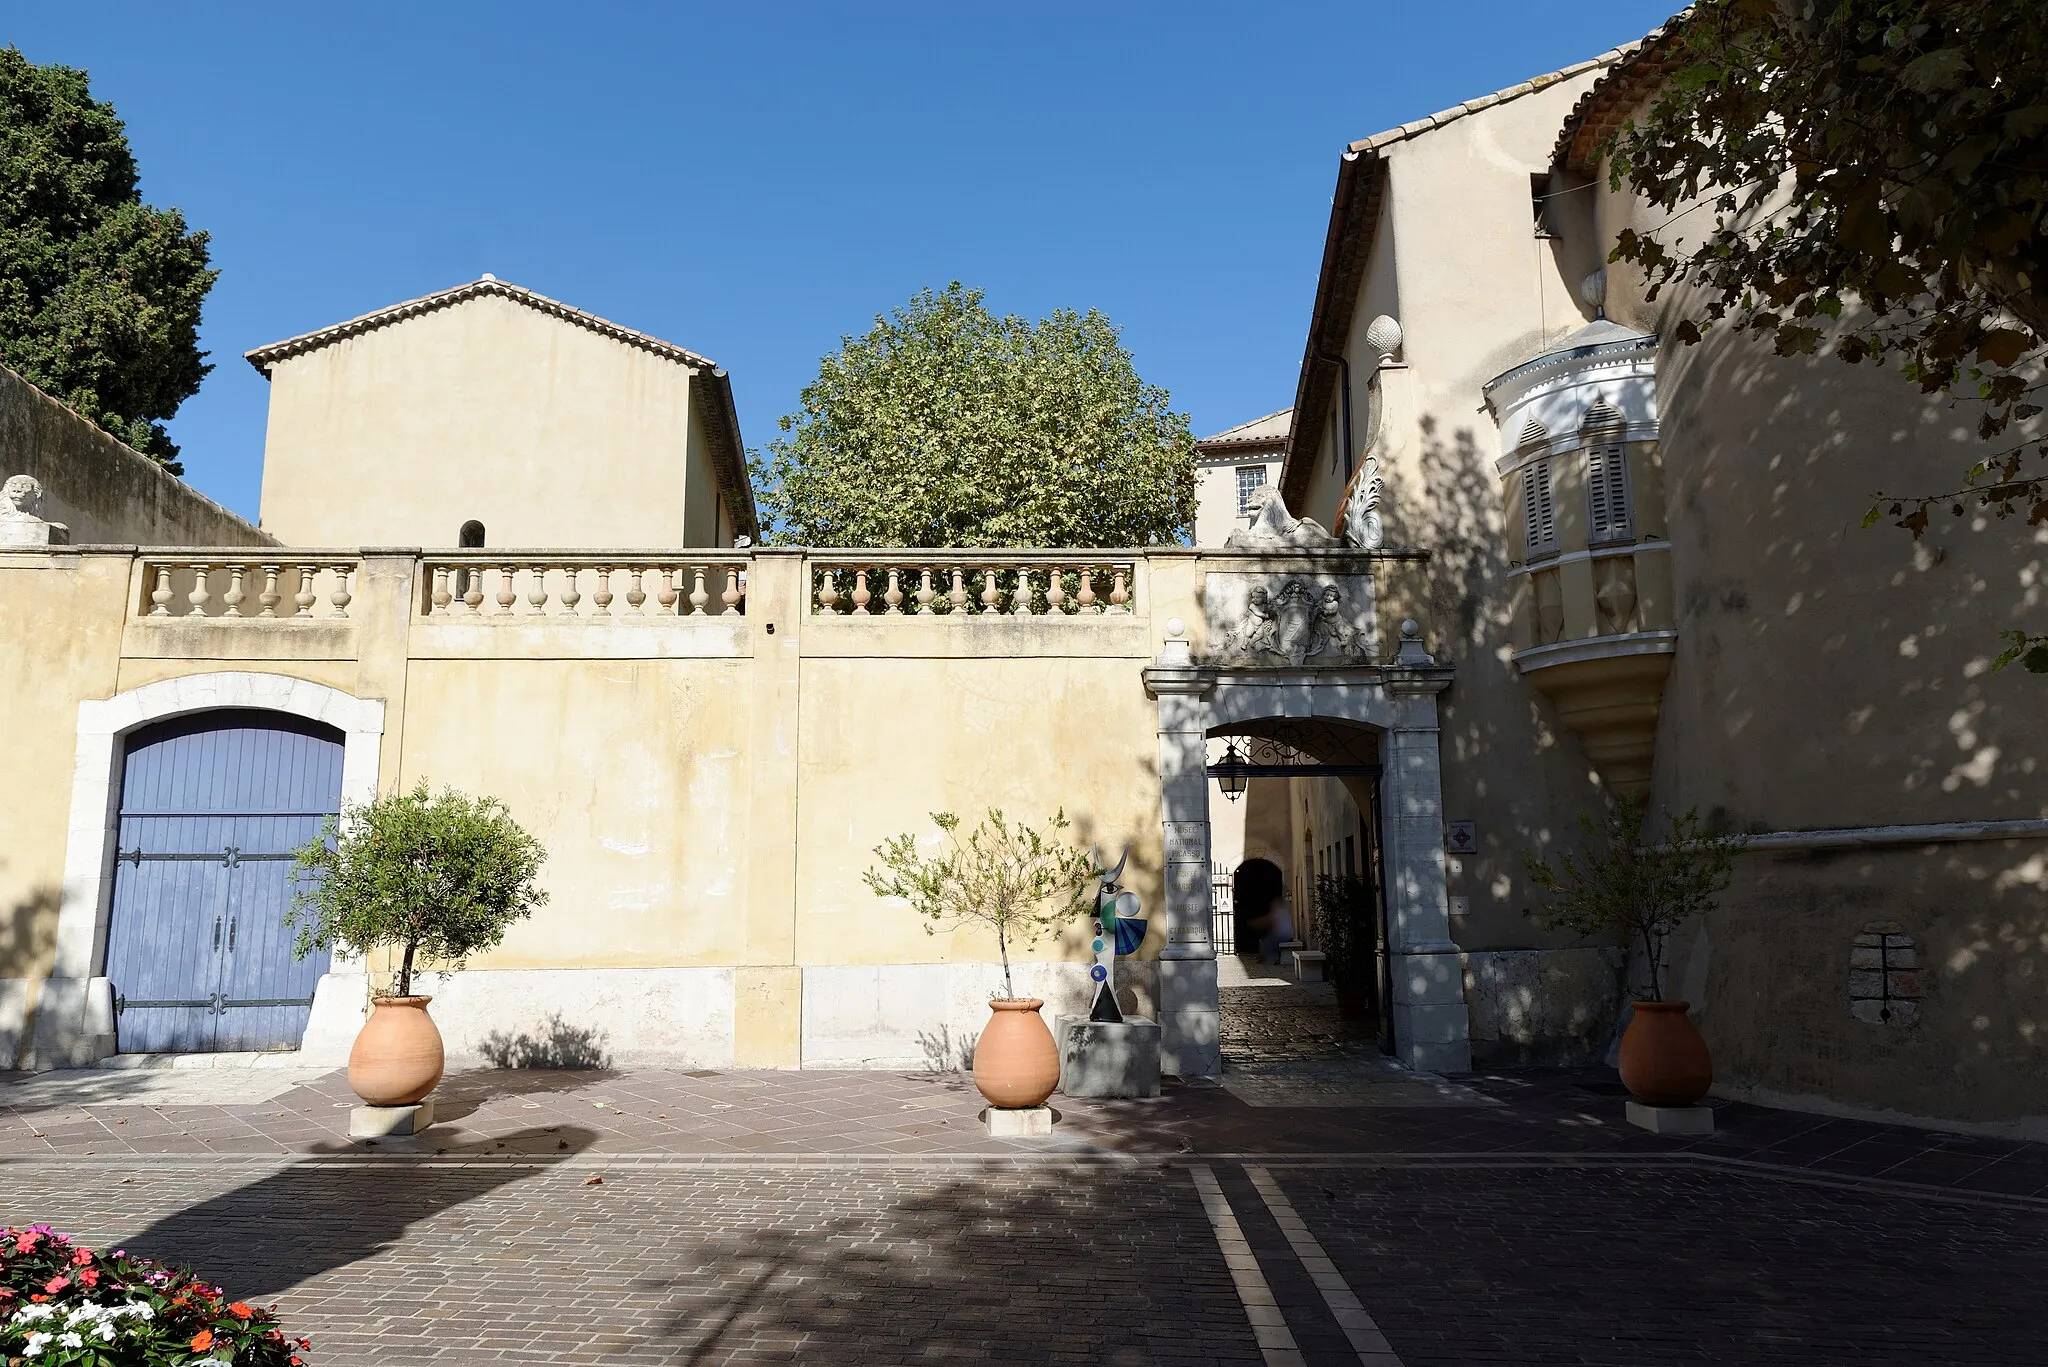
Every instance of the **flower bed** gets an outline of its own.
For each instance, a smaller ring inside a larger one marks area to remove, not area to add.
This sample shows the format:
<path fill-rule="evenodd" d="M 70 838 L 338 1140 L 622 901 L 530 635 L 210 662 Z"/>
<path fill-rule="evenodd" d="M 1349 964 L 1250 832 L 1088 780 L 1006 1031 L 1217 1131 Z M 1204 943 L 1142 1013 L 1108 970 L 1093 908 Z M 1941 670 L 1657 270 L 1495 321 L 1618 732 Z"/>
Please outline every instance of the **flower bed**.
<path fill-rule="evenodd" d="M 11 1367 L 146 1367 L 230 1362 L 247 1367 L 292 1367 L 309 1341 L 285 1337 L 272 1312 L 227 1299 L 224 1292 L 184 1270 L 117 1252 L 98 1254 L 43 1226 L 24 1229 L 0 1228 L 0 1361 Z"/>

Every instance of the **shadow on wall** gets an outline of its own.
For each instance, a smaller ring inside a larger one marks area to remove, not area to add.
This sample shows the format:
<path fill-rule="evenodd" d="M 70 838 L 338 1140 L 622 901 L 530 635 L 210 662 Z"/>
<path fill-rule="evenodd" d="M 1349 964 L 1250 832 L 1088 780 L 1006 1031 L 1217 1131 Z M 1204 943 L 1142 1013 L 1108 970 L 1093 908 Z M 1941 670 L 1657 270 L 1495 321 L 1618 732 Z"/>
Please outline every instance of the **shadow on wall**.
<path fill-rule="evenodd" d="M 974 1050 L 978 1038 L 954 1037 L 948 1025 L 941 1023 L 936 1032 L 918 1032 L 916 1039 L 924 1060 L 924 1071 L 931 1073 L 965 1072 L 972 1070 Z"/>
<path fill-rule="evenodd" d="M 270 1298 L 319 1275 L 390 1251 L 417 1224 L 534 1173 L 531 1165 L 484 1164 L 438 1167 L 428 1175 L 411 1163 L 331 1165 L 317 1162 L 298 1164 L 161 1218 L 122 1244 L 136 1254 L 188 1266 L 237 1297 L 253 1300 Z M 531 1131 L 449 1148 L 449 1154 L 497 1152 L 497 1145 L 566 1158 L 589 1147 L 596 1137 L 593 1131 L 567 1126 Z"/>
<path fill-rule="evenodd" d="M 611 1057 L 607 1049 L 608 1035 L 600 1029 L 571 1025 L 556 1011 L 532 1030 L 515 1034 L 493 1030 L 478 1046 L 478 1055 L 492 1067 L 503 1069 L 605 1069 L 611 1067 Z"/>
<path fill-rule="evenodd" d="M 25 896 L 0 909 L 0 979 L 22 979 L 42 976 L 47 970 L 54 952 L 60 897 L 57 887 L 46 885 L 30 889 Z"/>

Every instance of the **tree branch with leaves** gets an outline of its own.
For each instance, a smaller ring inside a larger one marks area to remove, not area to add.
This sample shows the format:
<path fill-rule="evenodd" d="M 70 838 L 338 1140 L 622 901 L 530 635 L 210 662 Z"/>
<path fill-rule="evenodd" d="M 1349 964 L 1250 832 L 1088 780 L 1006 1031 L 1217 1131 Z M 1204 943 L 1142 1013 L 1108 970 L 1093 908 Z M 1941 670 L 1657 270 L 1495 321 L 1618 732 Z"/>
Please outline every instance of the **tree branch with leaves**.
<path fill-rule="evenodd" d="M 1540 860 L 1532 851 L 1524 856 L 1531 882 L 1554 896 L 1548 906 L 1531 914 L 1549 929 L 1570 931 L 1583 938 L 1604 934 L 1617 935 L 1631 950 L 1639 944 L 1645 956 L 1651 1000 L 1662 1001 L 1666 941 L 1673 929 L 1710 910 L 1726 885 L 1741 838 L 1709 834 L 1694 808 L 1677 817 L 1666 816 L 1671 831 L 1664 840 L 1652 846 L 1645 839 L 1647 804 L 1639 798 L 1622 797 L 1602 822 L 1582 814 L 1583 848 Z"/>
<path fill-rule="evenodd" d="M 882 865 L 863 874 L 866 885 L 880 897 L 900 898 L 927 920 L 927 934 L 979 924 L 995 930 L 1003 969 L 1005 999 L 1015 1000 L 1009 953 L 1012 944 L 1032 945 L 1093 910 L 1087 884 L 1097 874 L 1092 855 L 1065 843 L 1060 834 L 1072 825 L 1061 810 L 1053 815 L 1043 833 L 1023 823 L 1009 821 L 1000 810 L 990 809 L 982 822 L 963 839 L 957 814 L 938 812 L 930 818 L 943 834 L 946 848 L 936 856 L 920 856 L 917 836 L 905 833 L 875 848 Z"/>
<path fill-rule="evenodd" d="M 1192 524 L 1195 500 L 1193 439 L 1186 414 L 1173 412 L 1166 390 L 1142 382 L 1115 326 L 1101 312 L 1059 310 L 1036 322 L 989 312 L 980 292 L 955 282 L 940 291 L 924 291 L 822 360 L 818 377 L 801 392 L 801 410 L 780 420 L 780 435 L 748 462 L 773 543 L 820 547 L 1125 547 L 1179 539 Z"/>
<path fill-rule="evenodd" d="M 2012 429 L 2024 438 L 1973 464 L 1947 493 L 1875 492 L 1865 525 L 1889 517 L 1918 539 L 1934 512 L 2024 516 L 2029 527 L 2048 523 L 2048 446 L 2036 419 L 2048 330 L 2048 33 L 2038 0 L 1703 0 L 1674 23 L 1679 62 L 1645 114 L 1608 140 L 1611 181 L 1674 216 L 1658 231 L 1622 231 L 1611 257 L 1643 268 L 1652 298 L 1675 281 L 1699 290 L 1706 318 L 1679 321 L 1672 334 L 1689 344 L 1717 324 L 1770 336 L 1779 355 L 1815 354 L 1826 343 L 1849 364 L 1891 359 L 1924 392 L 1976 403 L 1978 435 L 1989 441 Z M 2048 673 L 2048 637 L 2019 630 L 1997 662 Z M 1712 224 L 1688 240 L 1703 207 Z"/>

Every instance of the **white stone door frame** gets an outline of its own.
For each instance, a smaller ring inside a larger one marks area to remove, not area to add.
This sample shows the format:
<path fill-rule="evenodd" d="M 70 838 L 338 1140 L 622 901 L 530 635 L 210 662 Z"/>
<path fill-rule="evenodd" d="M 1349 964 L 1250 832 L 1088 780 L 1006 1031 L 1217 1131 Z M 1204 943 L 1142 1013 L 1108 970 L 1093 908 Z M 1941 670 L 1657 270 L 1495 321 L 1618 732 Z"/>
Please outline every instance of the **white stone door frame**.
<path fill-rule="evenodd" d="M 1453 673 L 1422 656 L 1381 666 L 1301 670 L 1195 666 L 1183 640 L 1169 640 L 1167 651 L 1144 677 L 1158 708 L 1159 767 L 1165 847 L 1168 942 L 1161 956 L 1162 1069 L 1185 1076 L 1212 1076 L 1221 1072 L 1220 1027 L 1208 875 L 1207 742 L 1211 733 L 1265 720 L 1322 721 L 1372 729 L 1381 738 L 1381 854 L 1387 904 L 1395 1056 L 1414 1068 L 1459 1073 L 1470 1069 L 1469 1027 L 1459 949 L 1449 935 L 1437 701 Z"/>
<path fill-rule="evenodd" d="M 32 1067 L 88 1066 L 115 1051 L 113 992 L 104 972 L 117 847 L 121 768 L 127 736 L 145 725 L 189 714 L 226 709 L 252 709 L 283 713 L 337 727 L 344 737 L 341 795 L 344 804 L 363 804 L 375 797 L 386 704 L 301 678 L 255 671 L 225 671 L 187 675 L 153 682 L 106 699 L 81 701 L 54 964 L 42 985 L 35 1019 Z M 306 1039 L 329 1062 L 337 1020 L 330 1021 L 362 976 L 360 963 L 339 955 L 320 985 Z"/>

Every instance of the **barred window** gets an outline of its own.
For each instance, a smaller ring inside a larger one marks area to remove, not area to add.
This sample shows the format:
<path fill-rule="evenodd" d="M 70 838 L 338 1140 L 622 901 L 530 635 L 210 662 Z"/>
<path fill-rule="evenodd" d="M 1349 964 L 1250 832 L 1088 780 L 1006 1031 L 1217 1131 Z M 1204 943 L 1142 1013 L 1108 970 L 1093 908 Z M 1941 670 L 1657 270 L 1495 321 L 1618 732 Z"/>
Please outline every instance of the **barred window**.
<path fill-rule="evenodd" d="M 1254 491 L 1267 483 L 1267 471 L 1263 465 L 1237 467 L 1236 472 L 1237 497 L 1239 513 L 1243 514 L 1248 511 L 1248 503 Z"/>

